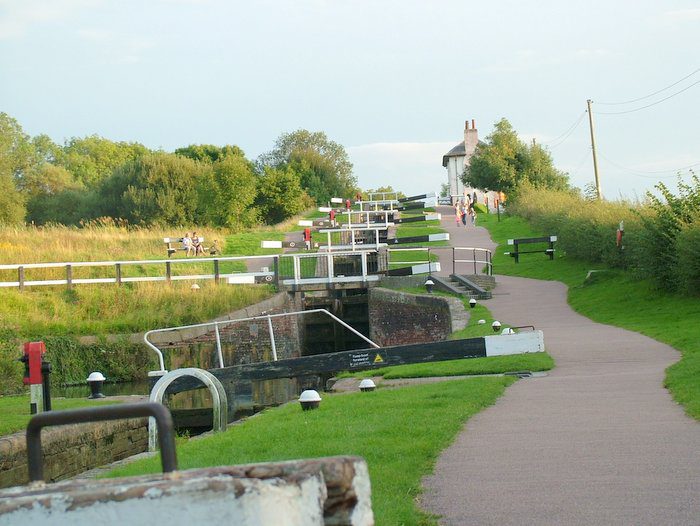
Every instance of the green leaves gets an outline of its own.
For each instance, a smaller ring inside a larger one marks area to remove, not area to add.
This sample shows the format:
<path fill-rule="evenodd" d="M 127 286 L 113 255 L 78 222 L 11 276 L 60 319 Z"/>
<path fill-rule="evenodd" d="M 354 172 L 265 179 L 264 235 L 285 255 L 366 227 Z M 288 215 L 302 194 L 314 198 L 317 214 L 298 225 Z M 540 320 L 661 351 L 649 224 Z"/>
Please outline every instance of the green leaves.
<path fill-rule="evenodd" d="M 495 131 L 487 137 L 486 142 L 480 142 L 463 176 L 464 183 L 473 187 L 510 193 L 522 184 L 527 183 L 537 188 L 547 188 L 563 190 L 568 188 L 568 176 L 554 168 L 550 154 L 537 144 L 529 146 L 522 142 L 506 118 L 495 124 Z"/>

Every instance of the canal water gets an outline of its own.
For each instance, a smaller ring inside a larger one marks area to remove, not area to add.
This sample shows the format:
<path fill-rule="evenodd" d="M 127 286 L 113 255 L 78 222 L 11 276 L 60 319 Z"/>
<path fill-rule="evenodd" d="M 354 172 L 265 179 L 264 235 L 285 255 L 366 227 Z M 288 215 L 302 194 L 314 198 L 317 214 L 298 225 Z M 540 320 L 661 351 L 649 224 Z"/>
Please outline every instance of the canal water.
<path fill-rule="evenodd" d="M 244 381 L 236 384 L 234 398 L 228 406 L 235 408 L 232 415 L 229 409 L 229 421 L 233 421 L 267 408 L 288 402 L 298 396 L 298 383 L 290 378 L 264 381 Z M 164 403 L 172 411 L 177 431 L 185 430 L 192 435 L 211 429 L 211 410 L 213 403 L 210 391 L 206 388 L 202 388 L 165 396 Z M 139 395 L 147 397 L 150 393 L 150 385 L 148 380 L 119 383 L 105 383 L 101 392 L 106 396 L 120 396 Z M 88 384 L 81 386 L 72 386 L 52 387 L 52 397 L 79 398 L 86 398 L 91 394 Z"/>

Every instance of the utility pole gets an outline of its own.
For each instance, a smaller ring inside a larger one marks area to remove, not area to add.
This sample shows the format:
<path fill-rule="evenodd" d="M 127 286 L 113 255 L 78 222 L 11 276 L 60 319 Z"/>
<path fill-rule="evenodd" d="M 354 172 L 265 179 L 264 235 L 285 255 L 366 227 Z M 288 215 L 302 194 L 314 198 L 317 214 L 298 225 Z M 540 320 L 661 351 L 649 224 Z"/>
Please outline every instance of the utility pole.
<path fill-rule="evenodd" d="M 594 133 L 591 105 L 592 100 L 588 99 L 587 104 L 589 119 L 590 130 L 592 150 L 595 181 L 597 198 L 602 200 L 602 194 L 600 184 L 597 161 Z"/>

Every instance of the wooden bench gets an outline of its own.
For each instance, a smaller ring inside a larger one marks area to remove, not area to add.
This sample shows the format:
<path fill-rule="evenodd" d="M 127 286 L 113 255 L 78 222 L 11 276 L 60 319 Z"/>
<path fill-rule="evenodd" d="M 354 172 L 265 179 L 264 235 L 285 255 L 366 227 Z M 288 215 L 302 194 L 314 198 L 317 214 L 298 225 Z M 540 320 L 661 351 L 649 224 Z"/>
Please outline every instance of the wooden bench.
<path fill-rule="evenodd" d="M 186 251 L 186 249 L 181 246 L 183 241 L 184 238 L 163 238 L 163 242 L 166 244 L 167 248 L 168 257 L 170 257 L 179 250 L 182 251 Z M 204 237 L 197 237 L 198 240 L 201 245 L 204 241 Z M 180 246 L 174 247 L 171 245 L 174 243 L 178 243 Z M 209 250 L 203 247 L 203 248 L 204 252 L 205 251 Z M 194 243 L 194 237 L 193 240 Z"/>
<path fill-rule="evenodd" d="M 514 246 L 514 250 L 510 252 L 505 252 L 505 255 L 509 255 L 514 258 L 516 263 L 520 262 L 518 257 L 522 254 L 535 253 L 543 253 L 549 256 L 550 260 L 553 260 L 555 250 L 554 248 L 554 244 L 557 240 L 557 236 L 543 236 L 545 237 L 529 238 L 509 239 L 507 243 Z M 524 251 L 519 249 L 519 245 L 524 244 L 535 244 L 537 243 L 548 243 L 548 248 Z"/>

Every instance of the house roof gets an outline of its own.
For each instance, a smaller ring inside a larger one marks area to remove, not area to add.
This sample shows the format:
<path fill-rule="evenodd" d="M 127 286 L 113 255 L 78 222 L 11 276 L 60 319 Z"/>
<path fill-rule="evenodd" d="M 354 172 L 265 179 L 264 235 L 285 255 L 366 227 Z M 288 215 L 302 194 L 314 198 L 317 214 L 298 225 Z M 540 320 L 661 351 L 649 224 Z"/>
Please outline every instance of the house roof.
<path fill-rule="evenodd" d="M 443 159 L 442 163 L 443 167 L 447 167 L 449 157 L 466 156 L 465 144 L 464 140 L 454 147 L 448 152 L 444 156 L 443 154 Z"/>

